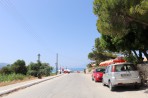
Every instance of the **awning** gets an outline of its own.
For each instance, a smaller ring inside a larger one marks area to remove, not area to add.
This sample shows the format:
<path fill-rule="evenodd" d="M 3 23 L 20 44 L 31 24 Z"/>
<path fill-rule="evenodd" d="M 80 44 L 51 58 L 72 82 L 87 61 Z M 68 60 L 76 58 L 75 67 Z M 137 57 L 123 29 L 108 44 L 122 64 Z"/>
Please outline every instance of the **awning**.
<path fill-rule="evenodd" d="M 100 63 L 99 65 L 102 66 L 107 66 L 111 64 L 118 63 L 127 62 L 122 58 L 124 57 L 117 57 L 117 58 L 110 60 L 105 61 Z"/>
<path fill-rule="evenodd" d="M 113 60 L 109 60 L 102 62 L 98 65 L 103 66 L 107 66 L 111 64 L 113 64 Z"/>
<path fill-rule="evenodd" d="M 114 63 L 118 63 L 127 62 L 122 58 L 124 57 L 118 57 L 114 59 L 113 61 Z"/>

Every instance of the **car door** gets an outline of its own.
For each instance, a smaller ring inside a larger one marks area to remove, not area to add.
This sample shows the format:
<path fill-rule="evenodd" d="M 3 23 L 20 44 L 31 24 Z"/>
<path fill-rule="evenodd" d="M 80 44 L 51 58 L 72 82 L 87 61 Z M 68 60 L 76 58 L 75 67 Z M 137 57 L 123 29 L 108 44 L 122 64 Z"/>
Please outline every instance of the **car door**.
<path fill-rule="evenodd" d="M 108 82 L 108 65 L 105 70 L 105 72 L 103 76 L 103 81 L 106 85 Z"/>
<path fill-rule="evenodd" d="M 111 75 L 112 70 L 112 66 L 109 66 L 108 69 L 107 80 L 107 84 L 110 79 L 111 81 L 112 73 Z"/>

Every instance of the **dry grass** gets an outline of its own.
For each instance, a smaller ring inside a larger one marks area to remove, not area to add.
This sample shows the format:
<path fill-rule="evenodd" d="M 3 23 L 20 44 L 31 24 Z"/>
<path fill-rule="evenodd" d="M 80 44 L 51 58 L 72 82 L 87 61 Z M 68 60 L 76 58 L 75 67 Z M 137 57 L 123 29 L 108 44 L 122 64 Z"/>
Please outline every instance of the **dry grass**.
<path fill-rule="evenodd" d="M 0 87 L 9 85 L 19 83 L 32 80 L 37 79 L 37 77 L 26 77 L 25 79 L 21 80 L 17 80 L 5 82 L 0 82 Z"/>

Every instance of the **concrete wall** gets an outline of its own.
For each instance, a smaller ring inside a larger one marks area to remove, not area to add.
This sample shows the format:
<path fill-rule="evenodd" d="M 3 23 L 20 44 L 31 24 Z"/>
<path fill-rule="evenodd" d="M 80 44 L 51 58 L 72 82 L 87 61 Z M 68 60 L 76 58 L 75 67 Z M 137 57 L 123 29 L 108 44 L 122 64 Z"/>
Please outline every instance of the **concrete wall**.
<path fill-rule="evenodd" d="M 142 78 L 143 85 L 145 82 L 148 82 L 148 63 L 141 63 L 143 64 L 138 64 L 137 67 L 139 71 Z"/>

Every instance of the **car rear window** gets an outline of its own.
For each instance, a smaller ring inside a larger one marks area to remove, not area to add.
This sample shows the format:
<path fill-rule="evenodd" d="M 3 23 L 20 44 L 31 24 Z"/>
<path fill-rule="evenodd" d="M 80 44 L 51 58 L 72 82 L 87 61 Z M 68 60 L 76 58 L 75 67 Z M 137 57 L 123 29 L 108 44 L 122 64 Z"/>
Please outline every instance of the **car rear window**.
<path fill-rule="evenodd" d="M 105 69 L 103 68 L 98 68 L 97 67 L 96 72 L 105 72 Z"/>
<path fill-rule="evenodd" d="M 137 69 L 134 64 L 122 64 L 120 65 L 114 65 L 115 67 L 115 72 L 126 71 L 133 71 L 137 70 Z"/>

